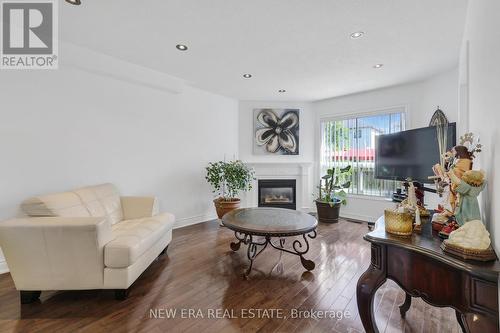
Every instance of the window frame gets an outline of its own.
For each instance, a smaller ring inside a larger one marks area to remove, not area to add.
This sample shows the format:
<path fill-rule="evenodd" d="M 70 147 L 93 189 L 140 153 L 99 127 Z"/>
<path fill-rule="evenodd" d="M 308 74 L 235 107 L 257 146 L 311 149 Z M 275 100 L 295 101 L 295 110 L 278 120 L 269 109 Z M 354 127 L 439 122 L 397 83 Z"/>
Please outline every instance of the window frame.
<path fill-rule="evenodd" d="M 409 109 L 408 104 L 399 104 L 385 107 L 378 107 L 373 109 L 353 111 L 345 113 L 333 114 L 325 114 L 320 116 L 317 123 L 318 129 L 317 140 L 316 144 L 317 150 L 316 154 L 318 159 L 318 162 L 316 168 L 316 179 L 320 179 L 321 175 L 321 160 L 322 124 L 323 122 L 338 121 L 342 121 L 370 116 L 385 115 L 393 113 L 399 113 L 403 115 L 404 123 L 403 131 L 411 128 L 410 123 L 410 119 L 408 109 Z M 367 200 L 380 201 L 386 201 L 391 197 L 363 194 L 358 194 L 348 193 L 347 197 Z"/>

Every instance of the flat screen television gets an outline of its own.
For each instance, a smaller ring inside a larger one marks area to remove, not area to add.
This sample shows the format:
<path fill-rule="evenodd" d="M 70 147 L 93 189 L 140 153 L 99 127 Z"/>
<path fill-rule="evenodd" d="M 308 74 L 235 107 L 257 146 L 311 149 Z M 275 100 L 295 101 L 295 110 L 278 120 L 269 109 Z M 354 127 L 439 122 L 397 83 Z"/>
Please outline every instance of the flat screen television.
<path fill-rule="evenodd" d="M 375 163 L 375 178 L 402 181 L 408 178 L 423 183 L 433 183 L 427 177 L 433 175 L 432 167 L 440 161 L 436 127 L 426 127 L 389 134 L 376 136 Z M 456 123 L 450 123 L 447 132 L 447 145 L 448 150 L 456 145 Z"/>

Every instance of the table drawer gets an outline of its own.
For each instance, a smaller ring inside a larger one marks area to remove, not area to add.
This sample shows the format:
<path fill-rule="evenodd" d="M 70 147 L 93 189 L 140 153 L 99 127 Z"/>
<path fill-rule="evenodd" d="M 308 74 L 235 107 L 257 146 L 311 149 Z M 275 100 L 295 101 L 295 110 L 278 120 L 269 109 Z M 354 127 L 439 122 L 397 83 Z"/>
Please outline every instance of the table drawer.
<path fill-rule="evenodd" d="M 396 281 L 408 292 L 414 296 L 422 297 L 435 305 L 441 305 L 458 304 L 462 303 L 463 295 L 460 291 L 465 289 L 465 284 L 464 277 L 461 271 L 452 268 L 423 255 L 405 249 L 388 246 L 387 251 L 387 271 L 388 277 Z"/>

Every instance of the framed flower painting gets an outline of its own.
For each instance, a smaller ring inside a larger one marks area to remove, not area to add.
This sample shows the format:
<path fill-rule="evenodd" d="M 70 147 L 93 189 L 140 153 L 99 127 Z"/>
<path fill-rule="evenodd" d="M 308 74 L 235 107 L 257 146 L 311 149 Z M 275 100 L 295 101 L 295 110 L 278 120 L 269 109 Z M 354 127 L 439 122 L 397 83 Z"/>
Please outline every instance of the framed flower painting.
<path fill-rule="evenodd" d="M 261 155 L 271 154 L 280 155 L 299 155 L 299 123 L 300 109 L 254 109 L 254 154 Z"/>

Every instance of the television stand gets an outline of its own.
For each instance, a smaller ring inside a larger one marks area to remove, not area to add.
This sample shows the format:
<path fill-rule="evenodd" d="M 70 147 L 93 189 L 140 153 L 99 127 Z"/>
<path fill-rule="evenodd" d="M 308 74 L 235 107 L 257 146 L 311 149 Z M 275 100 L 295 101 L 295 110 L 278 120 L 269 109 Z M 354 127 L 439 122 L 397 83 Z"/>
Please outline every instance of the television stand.
<path fill-rule="evenodd" d="M 402 193 L 402 191 L 398 191 L 400 192 L 394 192 L 392 195 L 392 201 L 395 202 L 400 203 L 406 199 L 408 194 Z"/>

